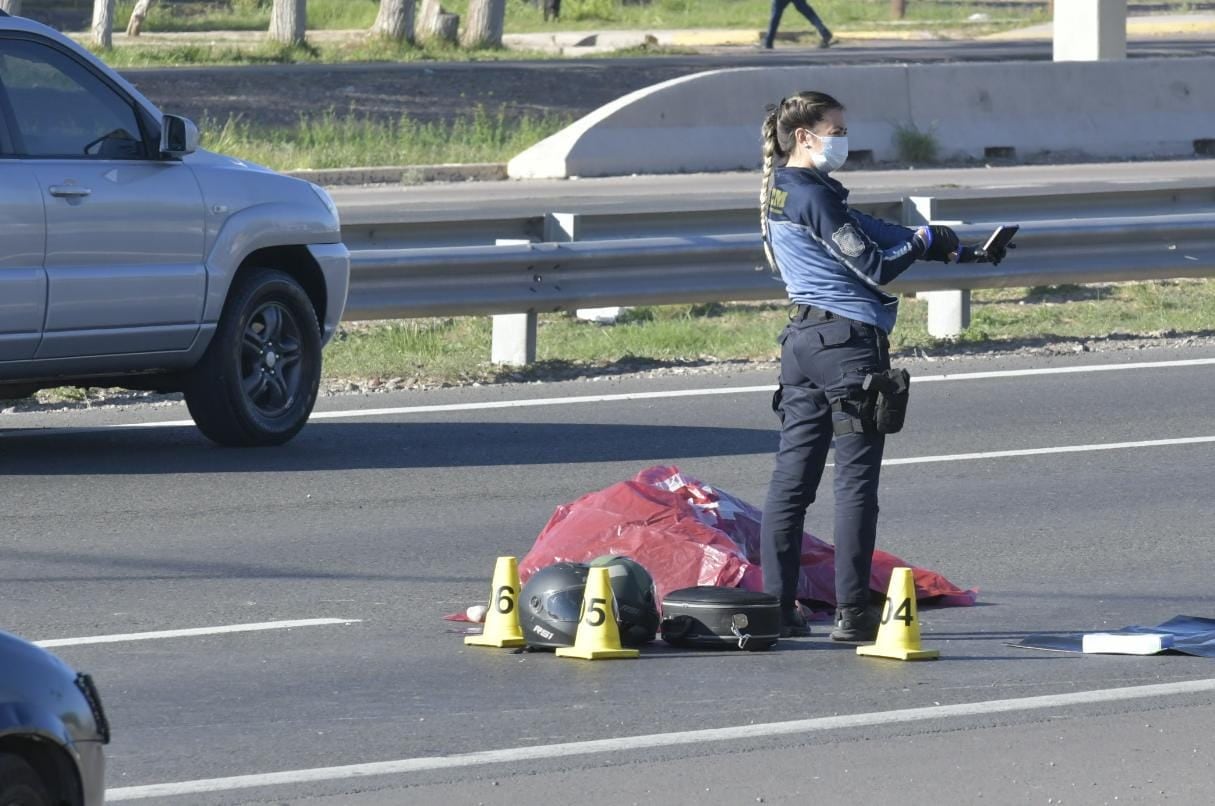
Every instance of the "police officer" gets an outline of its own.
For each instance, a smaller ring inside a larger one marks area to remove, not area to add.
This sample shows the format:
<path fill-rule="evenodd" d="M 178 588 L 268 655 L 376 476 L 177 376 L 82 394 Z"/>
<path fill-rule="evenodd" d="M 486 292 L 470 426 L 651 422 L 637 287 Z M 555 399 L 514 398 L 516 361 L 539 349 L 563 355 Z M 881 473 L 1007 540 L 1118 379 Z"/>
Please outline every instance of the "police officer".
<path fill-rule="evenodd" d="M 815 496 L 833 440 L 835 447 L 835 580 L 837 607 L 832 640 L 859 642 L 875 641 L 880 616 L 870 605 L 869 575 L 876 538 L 879 477 L 885 439 L 867 415 L 865 377 L 890 369 L 888 336 L 896 321 L 898 299 L 880 290 L 919 259 L 953 262 L 999 262 L 1004 253 L 989 256 L 980 249 L 961 246 L 951 228 L 938 225 L 910 229 L 882 221 L 848 208 L 848 190 L 829 174 L 842 166 L 849 155 L 844 105 L 829 95 L 804 91 L 770 108 L 763 122 L 764 175 L 761 196 L 761 225 L 767 258 L 779 272 L 796 309 L 779 338 L 782 345 L 780 387 L 773 405 L 781 418 L 781 439 L 764 509 L 761 536 L 764 589 L 781 598 L 783 638 L 811 634 L 795 603 L 805 514 Z"/>

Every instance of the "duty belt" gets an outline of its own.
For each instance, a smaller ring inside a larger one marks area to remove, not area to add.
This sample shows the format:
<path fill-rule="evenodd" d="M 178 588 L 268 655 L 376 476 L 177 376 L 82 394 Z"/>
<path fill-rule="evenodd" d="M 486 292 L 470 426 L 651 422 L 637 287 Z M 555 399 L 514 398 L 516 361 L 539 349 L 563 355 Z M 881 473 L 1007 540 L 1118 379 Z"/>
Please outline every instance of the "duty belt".
<path fill-rule="evenodd" d="M 798 304 L 795 310 L 790 316 L 790 321 L 825 321 L 842 318 L 832 312 L 812 305 Z"/>

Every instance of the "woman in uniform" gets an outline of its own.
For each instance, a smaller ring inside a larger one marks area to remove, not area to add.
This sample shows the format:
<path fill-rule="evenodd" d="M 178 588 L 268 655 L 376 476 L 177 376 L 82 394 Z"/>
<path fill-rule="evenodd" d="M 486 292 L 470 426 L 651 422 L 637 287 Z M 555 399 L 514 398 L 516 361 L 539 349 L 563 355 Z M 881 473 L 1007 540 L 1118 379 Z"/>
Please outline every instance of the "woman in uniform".
<path fill-rule="evenodd" d="M 866 378 L 890 370 L 888 337 L 895 324 L 899 299 L 881 290 L 919 259 L 952 262 L 998 262 L 1004 254 L 988 256 L 981 249 L 960 246 L 956 234 L 948 227 L 931 224 L 914 230 L 875 219 L 848 206 L 848 190 L 830 174 L 848 159 L 848 141 L 844 105 L 824 92 L 802 92 L 770 107 L 762 126 L 764 165 L 760 220 L 767 258 L 779 272 L 796 309 L 782 333 L 780 389 L 773 404 L 781 419 L 781 439 L 764 511 L 761 536 L 764 588 L 781 599 L 783 636 L 806 636 L 810 631 L 795 606 L 805 514 L 815 496 L 833 440 L 835 449 L 835 560 L 836 616 L 831 638 L 838 641 L 875 641 L 880 616 L 870 605 L 869 579 L 878 517 L 878 486 L 885 439 L 872 420 L 872 401 L 866 406 Z"/>

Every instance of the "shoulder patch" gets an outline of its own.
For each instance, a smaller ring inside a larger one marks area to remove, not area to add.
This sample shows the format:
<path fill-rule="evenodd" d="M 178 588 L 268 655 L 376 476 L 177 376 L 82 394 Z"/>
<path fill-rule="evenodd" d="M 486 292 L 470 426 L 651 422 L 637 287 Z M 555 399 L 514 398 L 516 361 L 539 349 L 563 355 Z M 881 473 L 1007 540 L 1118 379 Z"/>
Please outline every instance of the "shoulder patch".
<path fill-rule="evenodd" d="M 848 223 L 837 230 L 832 236 L 833 241 L 843 254 L 849 257 L 857 257 L 865 251 L 866 246 L 864 238 L 861 233 L 854 224 Z"/>
<path fill-rule="evenodd" d="M 788 192 L 783 190 L 779 190 L 774 188 L 771 192 L 770 197 L 770 212 L 774 214 L 783 214 L 787 202 Z"/>

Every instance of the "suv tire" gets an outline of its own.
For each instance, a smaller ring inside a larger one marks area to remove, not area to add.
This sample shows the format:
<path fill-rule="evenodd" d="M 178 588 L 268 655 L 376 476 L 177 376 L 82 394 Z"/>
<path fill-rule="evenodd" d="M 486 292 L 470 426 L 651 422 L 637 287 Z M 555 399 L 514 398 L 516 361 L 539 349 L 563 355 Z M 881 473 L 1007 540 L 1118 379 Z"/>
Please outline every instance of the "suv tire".
<path fill-rule="evenodd" d="M 45 786 L 32 766 L 19 756 L 9 753 L 2 753 L 0 757 L 0 804 L 7 806 L 51 806 L 51 798 Z"/>
<path fill-rule="evenodd" d="M 227 301 L 210 345 L 198 365 L 187 376 L 185 386 L 186 404 L 201 433 L 221 445 L 237 447 L 279 445 L 291 440 L 305 425 L 316 401 L 321 372 L 322 350 L 319 325 L 312 302 L 298 282 L 283 271 L 258 268 L 239 276 Z"/>

